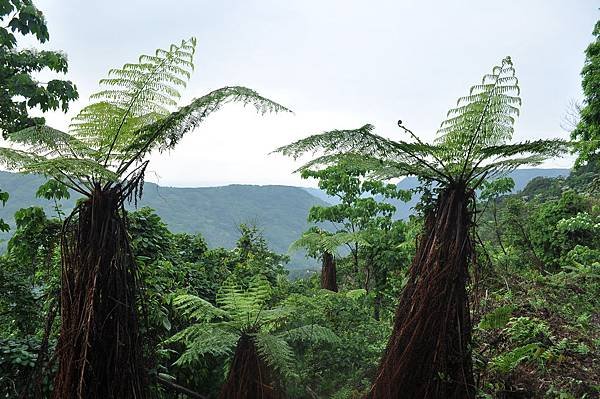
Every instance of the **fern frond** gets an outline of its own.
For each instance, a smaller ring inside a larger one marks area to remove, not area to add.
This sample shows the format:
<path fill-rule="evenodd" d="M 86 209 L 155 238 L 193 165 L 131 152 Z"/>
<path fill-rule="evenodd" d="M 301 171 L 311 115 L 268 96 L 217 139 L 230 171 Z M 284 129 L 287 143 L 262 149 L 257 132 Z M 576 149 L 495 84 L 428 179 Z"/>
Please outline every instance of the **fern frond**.
<path fill-rule="evenodd" d="M 448 165 L 462 165 L 460 173 L 464 173 L 472 163 L 474 155 L 479 153 L 485 147 L 502 144 L 513 136 L 514 117 L 518 115 L 520 103 L 518 82 L 510 57 L 503 59 L 501 66 L 493 67 L 493 72 L 484 76 L 481 84 L 472 87 L 468 96 L 460 97 L 455 108 L 451 109 L 448 113 L 448 118 L 440 125 L 435 142 L 444 150 L 441 157 L 442 161 Z"/>
<path fill-rule="evenodd" d="M 294 355 L 292 349 L 285 339 L 274 335 L 259 333 L 253 335 L 253 339 L 259 356 L 268 366 L 279 373 L 284 376 L 293 376 Z"/>
<path fill-rule="evenodd" d="M 299 239 L 292 243 L 289 249 L 290 252 L 297 251 L 301 249 L 308 249 L 310 253 L 321 254 L 325 252 L 336 254 L 339 247 L 345 244 L 355 242 L 361 245 L 369 246 L 370 244 L 364 237 L 364 233 L 360 231 L 354 232 L 347 232 L 341 231 L 334 234 L 317 229 L 310 229 L 302 234 L 302 235 Z"/>
<path fill-rule="evenodd" d="M 316 324 L 311 324 L 291 329 L 280 334 L 279 336 L 289 342 L 319 343 L 324 343 L 335 344 L 340 342 L 340 338 L 330 329 Z"/>
<path fill-rule="evenodd" d="M 30 152 L 15 149 L 6 147 L 0 147 L 0 164 L 11 170 L 26 173 L 26 169 L 28 166 L 40 161 L 44 160 L 44 158 L 40 156 Z"/>
<path fill-rule="evenodd" d="M 92 157 L 94 153 L 92 149 L 72 135 L 51 127 L 43 125 L 44 126 L 34 126 L 12 133 L 9 138 L 11 142 L 26 146 L 29 152 L 46 157 L 60 156 L 83 157 Z"/>
<path fill-rule="evenodd" d="M 243 87 L 235 86 L 221 88 L 192 101 L 189 105 L 183 107 L 166 117 L 144 126 L 135 132 L 131 141 L 127 148 L 127 152 L 141 157 L 155 148 L 162 150 L 171 149 L 179 142 L 184 135 L 198 127 L 205 118 L 225 105 L 231 103 L 239 103 L 245 106 L 249 105 L 253 107 L 261 114 L 272 112 L 291 112 L 289 109 L 262 96 L 250 89 Z"/>
<path fill-rule="evenodd" d="M 183 343 L 186 349 L 177 360 L 174 364 L 178 366 L 185 366 L 192 365 L 206 355 L 219 356 L 227 356 L 231 355 L 239 337 L 239 335 L 216 328 L 212 325 L 208 324 L 194 324 L 165 341 L 165 344 L 178 343 Z"/>
<path fill-rule="evenodd" d="M 169 50 L 158 49 L 153 56 L 142 55 L 137 64 L 126 64 L 120 69 L 111 69 L 107 78 L 101 80 L 100 85 L 105 88 L 92 95 L 90 99 L 98 101 L 84 108 L 74 120 L 70 130 L 80 139 L 106 155 L 105 164 L 109 163 L 112 152 L 124 153 L 126 148 L 130 146 L 136 132 L 144 126 L 154 123 L 169 114 L 169 109 L 176 105 L 176 101 L 180 96 L 177 88 L 184 87 L 191 74 L 196 40 L 193 38 L 178 45 L 172 45 Z"/>
<path fill-rule="evenodd" d="M 300 167 L 298 172 L 319 166 L 327 166 L 353 157 L 367 169 L 374 171 L 381 171 L 386 167 L 388 173 L 393 171 L 398 174 L 392 177 L 397 177 L 423 173 L 434 178 L 443 179 L 448 178 L 443 168 L 436 168 L 433 161 L 440 149 L 436 146 L 421 142 L 392 141 L 372 133 L 374 126 L 367 124 L 358 129 L 348 130 L 335 130 L 311 136 L 274 150 L 295 159 L 306 153 L 322 153 L 322 155 Z"/>
<path fill-rule="evenodd" d="M 209 321 L 215 318 L 226 318 L 229 316 L 227 312 L 214 306 L 209 302 L 201 298 L 194 295 L 179 295 L 173 299 L 173 305 L 181 312 L 183 316 L 200 321 Z"/>
<path fill-rule="evenodd" d="M 230 315 L 233 320 L 238 323 L 240 329 L 258 323 L 260 315 L 265 310 L 266 302 L 271 298 L 271 288 L 269 283 L 264 277 L 259 275 L 254 277 L 250 282 L 247 290 L 243 290 L 238 284 L 228 279 L 222 286 L 217 295 L 217 304 Z"/>

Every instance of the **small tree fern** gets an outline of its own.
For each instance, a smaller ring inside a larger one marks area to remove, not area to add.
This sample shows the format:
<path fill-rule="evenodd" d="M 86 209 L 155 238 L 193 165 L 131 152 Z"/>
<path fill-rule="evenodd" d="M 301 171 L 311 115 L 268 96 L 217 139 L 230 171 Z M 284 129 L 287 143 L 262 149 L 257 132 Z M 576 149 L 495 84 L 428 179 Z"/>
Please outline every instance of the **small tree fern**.
<path fill-rule="evenodd" d="M 474 217 L 475 192 L 486 178 L 501 175 L 522 165 L 537 165 L 545 159 L 565 151 L 567 144 L 559 140 L 541 140 L 510 144 L 514 121 L 519 112 L 520 101 L 518 83 L 511 59 L 507 57 L 476 85 L 472 87 L 468 95 L 460 98 L 441 126 L 433 143 L 426 143 L 399 122 L 399 126 L 410 136 L 410 141 L 395 141 L 373 134 L 373 126 L 367 125 L 355 130 L 337 130 L 309 137 L 275 150 L 295 158 L 307 152 L 318 152 L 319 156 L 303 166 L 300 170 L 351 161 L 373 171 L 372 175 L 384 179 L 413 175 L 423 182 L 422 188 L 431 194 L 425 216 L 425 228 L 410 270 L 409 281 L 400 299 L 393 332 L 368 398 L 475 398 L 475 392 L 470 347 L 471 335 L 470 316 L 466 290 L 469 263 L 473 254 L 471 235 Z"/>
<path fill-rule="evenodd" d="M 339 231 L 332 233 L 313 226 L 303 233 L 299 239 L 292 243 L 290 247 L 290 251 L 296 251 L 302 249 L 306 250 L 308 256 L 315 258 L 320 258 L 322 262 L 321 279 L 321 288 L 336 292 L 338 291 L 336 263 L 336 259 L 339 247 L 352 244 L 361 245 L 368 245 L 368 243 L 363 237 L 363 231 L 348 232 L 346 231 Z"/>
<path fill-rule="evenodd" d="M 146 398 L 146 383 L 136 311 L 137 275 L 130 248 L 124 218 L 123 202 L 141 197 L 149 151 L 172 149 L 186 133 L 192 131 L 208 116 L 230 102 L 252 105 L 259 113 L 286 111 L 283 107 L 244 87 L 225 87 L 211 92 L 180 108 L 176 107 L 180 89 L 184 87 L 192 72 L 196 41 L 193 37 L 165 50 L 159 48 L 154 55 L 143 55 L 137 61 L 109 71 L 108 77 L 100 81 L 101 90 L 91 97 L 92 103 L 82 109 L 72 121 L 68 133 L 46 126 L 28 128 L 10 135 L 12 146 L 0 148 L 0 163 L 18 172 L 42 174 L 51 177 L 65 186 L 83 195 L 85 199 L 65 221 L 62 240 L 62 266 L 61 331 L 58 346 L 59 369 L 54 388 L 54 398 Z"/>
<path fill-rule="evenodd" d="M 217 295 L 217 307 L 199 297 L 188 295 L 182 295 L 175 298 L 173 302 L 183 316 L 195 323 L 171 337 L 166 343 L 184 343 L 185 349 L 174 365 L 192 365 L 200 361 L 205 355 L 222 356 L 231 359 L 227 379 L 221 390 L 220 397 L 229 399 L 253 397 L 258 398 L 280 397 L 283 393 L 279 390 L 282 379 L 294 376 L 294 354 L 290 344 L 298 341 L 334 343 L 338 338 L 330 329 L 317 325 L 306 325 L 286 329 L 287 320 L 290 316 L 292 310 L 284 307 L 269 308 L 268 303 L 271 298 L 271 286 L 263 276 L 257 276 L 251 280 L 248 289 L 244 290 L 230 280 L 225 283 Z"/>

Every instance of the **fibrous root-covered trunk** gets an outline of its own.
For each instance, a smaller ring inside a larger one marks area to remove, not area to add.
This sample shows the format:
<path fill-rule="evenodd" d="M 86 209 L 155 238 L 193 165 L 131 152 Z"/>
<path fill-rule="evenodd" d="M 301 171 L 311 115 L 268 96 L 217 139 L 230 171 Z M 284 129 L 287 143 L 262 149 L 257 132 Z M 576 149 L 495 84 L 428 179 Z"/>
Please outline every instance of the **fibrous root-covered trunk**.
<path fill-rule="evenodd" d="M 327 251 L 324 251 L 322 259 L 321 284 L 321 288 L 336 292 L 338 292 L 337 278 L 336 273 L 336 267 L 334 255 Z"/>
<path fill-rule="evenodd" d="M 147 383 L 139 336 L 136 303 L 136 270 L 130 247 L 125 224 L 120 186 L 104 190 L 98 187 L 89 198 L 78 206 L 77 211 L 65 222 L 62 240 L 61 328 L 58 346 L 59 370 L 55 380 L 53 398 L 118 399 L 145 398 Z"/>
<path fill-rule="evenodd" d="M 473 251 L 470 235 L 471 219 L 469 208 L 470 198 L 465 187 L 453 187 L 440 193 L 435 208 L 426 218 L 424 234 L 421 238 L 410 271 L 409 281 L 402 295 L 397 309 L 393 331 L 382 359 L 373 386 L 366 398 L 373 399 L 392 398 L 429 399 L 463 399 L 475 397 L 475 387 L 472 369 L 471 346 L 471 325 L 466 285 L 468 278 L 468 267 Z"/>
<path fill-rule="evenodd" d="M 271 373 L 268 367 L 259 357 L 252 336 L 248 334 L 243 334 L 239 339 L 227 379 L 221 390 L 219 399 L 280 399 L 284 397 L 277 391 Z"/>

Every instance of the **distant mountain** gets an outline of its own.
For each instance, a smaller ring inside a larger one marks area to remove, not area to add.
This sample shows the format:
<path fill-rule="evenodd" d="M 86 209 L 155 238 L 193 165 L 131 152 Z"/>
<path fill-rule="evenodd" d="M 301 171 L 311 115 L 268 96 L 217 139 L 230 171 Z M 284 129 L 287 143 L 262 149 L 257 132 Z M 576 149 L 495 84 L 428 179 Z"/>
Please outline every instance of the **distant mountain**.
<path fill-rule="evenodd" d="M 162 187 L 152 183 L 145 183 L 142 200 L 138 203 L 138 207 L 147 206 L 153 208 L 173 232 L 202 233 L 210 247 L 233 247 L 239 235 L 238 229 L 239 223 L 251 223 L 260 228 L 273 250 L 282 253 L 287 252 L 289 246 L 308 226 L 306 220 L 309 209 L 314 205 L 329 205 L 298 187 L 280 186 L 233 185 L 221 187 L 181 188 Z M 10 197 L 4 208 L 0 208 L 0 217 L 10 224 L 14 226 L 14 213 L 20 208 L 32 206 L 42 206 L 49 215 L 53 215 L 53 204 L 49 201 L 35 198 L 36 189 L 46 180 L 38 176 L 22 175 L 0 171 L 0 188 L 9 193 Z M 299 267 L 306 264 L 301 254 L 297 254 L 292 257 L 291 267 Z M 67 213 L 74 207 L 76 196 L 61 203 Z M 0 239 L 6 240 L 10 237 L 9 233 L 0 234 Z"/>
<path fill-rule="evenodd" d="M 514 180 L 515 184 L 513 193 L 523 190 L 529 181 L 536 177 L 548 177 L 569 176 L 570 169 L 539 169 L 531 168 L 529 169 L 518 169 L 507 175 Z M 419 202 L 420 196 L 414 194 L 410 202 L 404 202 L 397 200 L 391 200 L 388 202 L 397 208 L 396 217 L 402 219 L 408 218 L 414 211 L 414 206 Z M 320 189 L 314 188 L 305 188 L 306 191 L 323 201 L 334 204 L 339 202 L 337 198 L 328 195 Z M 397 184 L 397 187 L 404 190 L 411 190 L 418 187 L 418 179 L 414 177 L 406 177 Z"/>
<path fill-rule="evenodd" d="M 239 235 L 237 228 L 240 223 L 252 223 L 260 228 L 272 249 L 281 253 L 287 252 L 289 246 L 308 226 L 306 220 L 310 207 L 317 205 L 326 206 L 331 203 L 335 203 L 335 198 L 330 197 L 319 189 L 284 186 L 231 185 L 219 187 L 180 188 L 159 186 L 152 183 L 145 183 L 144 194 L 137 207 L 147 206 L 153 208 L 173 232 L 202 233 L 211 247 L 233 247 Z M 22 175 L 0 171 L 0 188 L 11 195 L 5 207 L 0 208 L 0 216 L 11 225 L 15 225 L 13 215 L 18 209 L 31 206 L 42 206 L 49 215 L 53 215 L 53 204 L 49 201 L 35 198 L 36 189 L 46 180 L 38 176 Z M 520 169 L 510 175 L 516 182 L 515 191 L 523 189 L 528 181 L 538 176 L 552 177 L 568 175 L 569 169 Z M 398 201 L 391 202 L 398 208 L 397 217 L 406 218 L 412 213 L 412 209 L 419 199 L 414 197 L 408 204 Z M 290 263 L 290 268 L 300 268 L 316 263 L 302 259 L 302 254 L 295 254 Z M 415 178 L 406 178 L 397 185 L 403 189 L 411 189 L 416 187 L 418 182 Z M 77 196 L 61 203 L 67 213 L 74 207 Z M 8 240 L 10 233 L 0 234 L 0 240 Z"/>

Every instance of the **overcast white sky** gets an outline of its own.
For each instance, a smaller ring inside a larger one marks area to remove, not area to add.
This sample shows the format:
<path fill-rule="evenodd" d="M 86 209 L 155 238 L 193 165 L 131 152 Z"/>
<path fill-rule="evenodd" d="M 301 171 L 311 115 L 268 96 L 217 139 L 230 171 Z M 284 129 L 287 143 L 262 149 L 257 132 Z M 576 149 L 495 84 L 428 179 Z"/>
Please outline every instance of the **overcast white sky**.
<path fill-rule="evenodd" d="M 250 110 L 232 105 L 214 115 L 168 154 L 153 154 L 148 179 L 168 186 L 206 186 L 236 183 L 312 185 L 291 174 L 296 164 L 280 155 L 266 155 L 275 148 L 312 133 L 338 128 L 355 128 L 367 123 L 375 123 L 378 133 L 392 138 L 401 134 L 395 123 L 399 119 L 421 136 L 431 139 L 448 109 L 476 82 L 506 55 L 512 56 L 521 85 L 523 104 L 514 139 L 569 136 L 560 126 L 570 101 L 581 99 L 580 73 L 584 60 L 583 50 L 592 39 L 591 31 L 599 16 L 597 0 L 464 0 L 328 1 L 242 0 L 216 1 L 194 0 L 105 0 L 101 1 L 37 0 L 36 5 L 46 14 L 51 38 L 48 48 L 65 50 L 71 63 L 68 77 L 78 85 L 81 101 L 72 105 L 70 114 L 54 113 L 47 118 L 50 125 L 65 129 L 71 116 L 82 107 L 110 68 L 137 60 L 137 56 L 192 36 L 198 39 L 195 73 L 182 98 L 181 104 L 224 85 L 245 85 L 293 109 L 295 114 L 260 117 Z M 571 159 L 550 161 L 546 166 L 570 167 Z"/>

